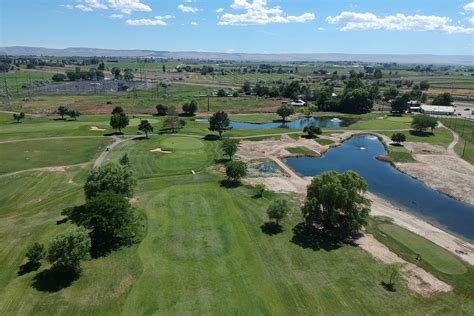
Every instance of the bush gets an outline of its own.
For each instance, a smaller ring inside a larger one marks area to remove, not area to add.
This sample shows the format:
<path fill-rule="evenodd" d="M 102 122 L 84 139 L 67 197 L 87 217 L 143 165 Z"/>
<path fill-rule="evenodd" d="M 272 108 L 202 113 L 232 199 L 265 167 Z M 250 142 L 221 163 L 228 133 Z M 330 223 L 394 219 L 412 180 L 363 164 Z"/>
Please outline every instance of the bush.
<path fill-rule="evenodd" d="M 259 183 L 255 185 L 255 188 L 257 192 L 256 196 L 259 197 L 263 197 L 263 195 L 266 190 L 266 186 L 264 184 L 260 183 Z"/>
<path fill-rule="evenodd" d="M 269 206 L 267 210 L 267 214 L 270 220 L 274 220 L 277 226 L 278 225 L 279 225 L 281 220 L 282 220 L 287 216 L 289 209 L 288 202 L 285 200 L 281 199 L 279 200 L 273 201 Z"/>
<path fill-rule="evenodd" d="M 244 162 L 238 161 L 232 161 L 227 164 L 226 170 L 226 174 L 229 180 L 236 181 L 238 181 L 247 174 L 247 166 Z"/>
<path fill-rule="evenodd" d="M 85 260 L 90 258 L 91 240 L 88 233 L 85 229 L 78 229 L 78 230 L 63 234 L 56 237 L 51 243 L 48 248 L 47 255 L 47 259 L 52 265 L 52 269 L 58 271 L 76 273 L 80 273 L 80 261 Z"/>
<path fill-rule="evenodd" d="M 56 74 L 55 73 L 52 77 L 52 80 L 56 82 L 61 82 L 66 80 L 67 78 L 68 77 L 64 74 L 60 73 Z"/>
<path fill-rule="evenodd" d="M 322 132 L 321 128 L 315 125 L 308 125 L 310 126 L 306 126 L 303 130 L 304 133 L 307 133 L 310 138 L 313 138 L 317 136 L 315 135 L 319 135 L 323 133 Z"/>
<path fill-rule="evenodd" d="M 406 135 L 403 133 L 394 133 L 393 135 L 392 133 L 391 140 L 394 142 L 398 144 L 400 144 L 402 142 L 406 141 Z"/>
<path fill-rule="evenodd" d="M 35 242 L 35 243 L 28 247 L 27 251 L 25 255 L 28 259 L 30 263 L 37 264 L 45 257 L 45 250 L 44 245 L 37 242 Z"/>
<path fill-rule="evenodd" d="M 437 125 L 437 121 L 435 118 L 428 115 L 422 114 L 417 114 L 419 115 L 415 115 L 413 119 L 411 124 L 412 128 L 413 128 L 421 133 L 422 132 L 423 132 L 430 127 L 432 131 L 436 126 Z"/>
<path fill-rule="evenodd" d="M 160 104 L 156 105 L 157 116 L 158 115 L 162 116 L 167 115 L 168 110 L 168 106 L 161 104 Z"/>

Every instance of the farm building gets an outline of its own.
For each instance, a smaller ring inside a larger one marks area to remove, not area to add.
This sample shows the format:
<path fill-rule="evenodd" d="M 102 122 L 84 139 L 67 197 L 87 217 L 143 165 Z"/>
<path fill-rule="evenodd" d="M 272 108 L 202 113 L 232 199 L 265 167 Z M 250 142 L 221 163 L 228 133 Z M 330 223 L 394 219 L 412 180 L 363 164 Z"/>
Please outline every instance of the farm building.
<path fill-rule="evenodd" d="M 454 107 L 450 106 L 446 106 L 430 105 L 423 104 L 419 107 L 421 108 L 420 112 L 426 114 L 445 115 L 454 115 L 455 110 Z"/>

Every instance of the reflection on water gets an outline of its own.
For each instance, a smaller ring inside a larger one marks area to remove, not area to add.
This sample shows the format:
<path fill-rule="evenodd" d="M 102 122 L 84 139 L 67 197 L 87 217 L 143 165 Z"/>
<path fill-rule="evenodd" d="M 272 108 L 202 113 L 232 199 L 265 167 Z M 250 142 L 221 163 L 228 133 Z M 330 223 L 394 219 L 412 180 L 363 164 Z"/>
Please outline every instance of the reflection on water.
<path fill-rule="evenodd" d="M 382 143 L 374 136 L 354 136 L 340 146 L 329 151 L 323 156 L 318 158 L 312 157 L 291 157 L 286 160 L 287 164 L 297 172 L 304 176 L 313 176 L 325 171 L 332 170 L 343 172 L 347 170 L 353 170 L 362 176 L 368 182 L 369 190 L 405 210 L 409 212 L 424 218 L 431 223 L 461 236 L 470 241 L 474 241 L 474 206 L 453 199 L 430 188 L 419 181 L 399 171 L 386 162 L 379 161 L 375 158 L 386 153 Z"/>
<path fill-rule="evenodd" d="M 328 117 L 320 118 L 311 117 L 309 118 L 305 118 L 299 119 L 289 122 L 276 121 L 269 123 L 252 123 L 232 121 L 230 123 L 230 127 L 236 129 L 253 129 L 251 130 L 260 129 L 284 128 L 295 129 L 302 129 L 307 126 L 314 125 L 323 128 L 336 128 L 348 126 L 354 123 L 357 119 L 354 119 L 326 118 Z M 208 119 L 196 119 L 196 122 L 208 122 Z"/>

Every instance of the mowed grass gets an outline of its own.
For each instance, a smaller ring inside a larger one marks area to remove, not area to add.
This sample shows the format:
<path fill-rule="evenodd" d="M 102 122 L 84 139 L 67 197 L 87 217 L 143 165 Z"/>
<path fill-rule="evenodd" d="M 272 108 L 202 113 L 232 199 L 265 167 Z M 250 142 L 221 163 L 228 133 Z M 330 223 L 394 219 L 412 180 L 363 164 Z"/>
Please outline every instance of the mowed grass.
<path fill-rule="evenodd" d="M 455 152 L 464 159 L 474 165 L 474 121 L 462 120 L 451 118 L 445 118 L 440 120 L 451 129 L 455 131 L 460 137 L 458 144 L 454 148 Z"/>
<path fill-rule="evenodd" d="M 456 292 L 465 297 L 467 303 L 474 307 L 473 290 L 474 292 L 474 267 L 464 262 L 451 253 L 428 240 L 422 237 L 390 223 L 382 219 L 374 218 L 369 221 L 368 231 L 402 258 L 421 267 L 435 276 L 453 286 Z M 416 258 L 419 253 L 421 260 L 417 262 Z"/>
<path fill-rule="evenodd" d="M 75 138 L 71 139 L 59 139 L 37 140 L 18 141 L 6 143 L 0 143 L 0 174 L 8 173 L 28 169 L 47 167 L 73 165 L 90 161 L 106 148 L 105 147 L 112 141 L 106 138 Z"/>
<path fill-rule="evenodd" d="M 406 141 L 411 142 L 428 143 L 426 144 L 438 145 L 447 148 L 452 141 L 453 141 L 453 137 L 451 133 L 448 129 L 444 128 L 435 128 L 433 133 L 429 132 L 423 134 L 419 134 L 413 131 L 402 131 L 401 133 L 405 134 L 406 138 Z M 383 134 L 390 138 L 395 132 L 388 132 L 382 131 L 381 134 Z"/>
<path fill-rule="evenodd" d="M 286 148 L 287 151 L 293 154 L 305 156 L 314 156 L 318 154 L 314 151 L 306 147 L 302 146 L 296 146 L 298 147 L 294 147 Z"/>

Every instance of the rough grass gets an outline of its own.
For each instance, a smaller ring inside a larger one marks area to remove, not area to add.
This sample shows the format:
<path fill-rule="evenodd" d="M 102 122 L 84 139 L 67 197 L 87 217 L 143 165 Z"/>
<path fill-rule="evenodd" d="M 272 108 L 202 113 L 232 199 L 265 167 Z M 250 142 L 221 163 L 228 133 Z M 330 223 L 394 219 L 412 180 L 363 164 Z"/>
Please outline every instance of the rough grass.
<path fill-rule="evenodd" d="M 7 143 L 0 143 L 0 174 L 8 173 L 28 169 L 57 166 L 73 165 L 90 161 L 105 149 L 110 140 L 105 138 L 74 138 L 72 139 L 57 139 L 41 140 L 19 141 Z"/>
<path fill-rule="evenodd" d="M 405 147 L 401 146 L 396 146 L 390 145 L 386 147 L 388 153 L 388 157 L 394 162 L 414 162 L 415 160 L 411 154 Z"/>
<path fill-rule="evenodd" d="M 441 120 L 443 124 L 456 132 L 460 136 L 460 140 L 454 149 L 456 153 L 464 159 L 474 165 L 474 121 L 462 120 L 451 118 L 446 118 Z"/>
<path fill-rule="evenodd" d="M 326 146 L 324 145 L 329 145 L 334 144 L 334 141 L 330 139 L 315 139 L 315 141 L 321 145 Z"/>

